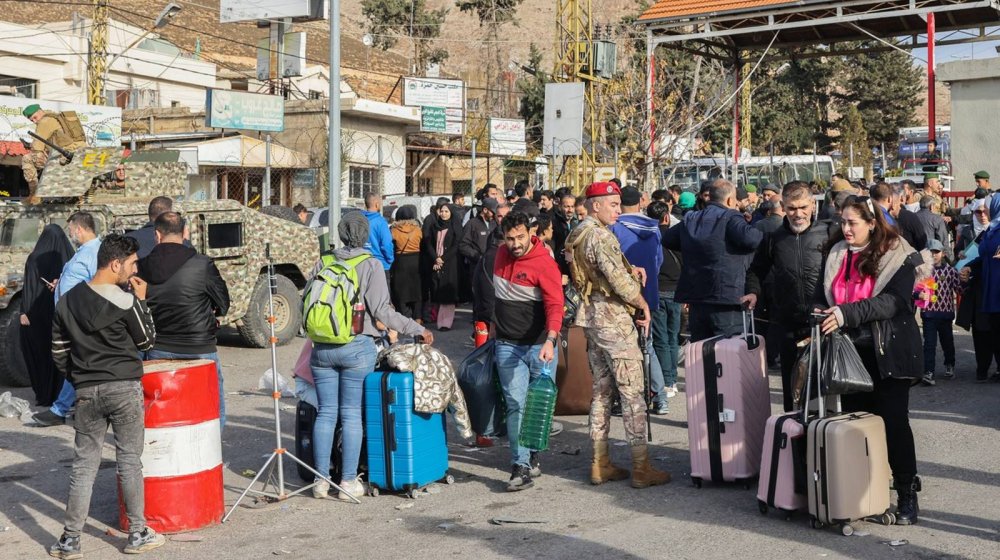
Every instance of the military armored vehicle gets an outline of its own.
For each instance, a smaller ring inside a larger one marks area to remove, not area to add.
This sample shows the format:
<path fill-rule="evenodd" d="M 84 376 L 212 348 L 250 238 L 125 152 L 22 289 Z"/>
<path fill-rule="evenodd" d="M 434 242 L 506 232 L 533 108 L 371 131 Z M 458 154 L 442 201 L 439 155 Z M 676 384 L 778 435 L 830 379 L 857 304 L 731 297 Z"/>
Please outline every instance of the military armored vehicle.
<path fill-rule="evenodd" d="M 212 258 L 229 287 L 231 307 L 222 324 L 235 326 L 248 345 L 261 348 L 269 343 L 268 312 L 267 247 L 277 275 L 277 289 L 274 295 L 276 336 L 280 345 L 295 338 L 300 328 L 302 307 L 300 291 L 319 256 L 319 244 L 316 234 L 306 226 L 256 211 L 231 200 L 184 201 L 186 164 L 170 158 L 170 152 L 160 152 L 158 157 L 146 157 L 139 151 L 123 161 L 122 149 L 87 147 L 73 152 L 71 161 L 64 165 L 66 158 L 54 153 L 43 171 L 36 193 L 43 201 L 35 206 L 13 201 L 0 204 L 0 384 L 27 385 L 29 381 L 21 353 L 19 316 L 24 264 L 45 225 L 55 223 L 65 228 L 67 219 L 74 211 L 83 210 L 93 214 L 99 237 L 111 232 L 127 232 L 138 229 L 148 222 L 148 203 L 154 196 L 169 196 L 175 200 L 174 209 L 185 216 L 190 232 L 190 242 L 199 252 Z M 109 179 L 119 164 L 124 164 L 126 178 L 122 186 Z"/>

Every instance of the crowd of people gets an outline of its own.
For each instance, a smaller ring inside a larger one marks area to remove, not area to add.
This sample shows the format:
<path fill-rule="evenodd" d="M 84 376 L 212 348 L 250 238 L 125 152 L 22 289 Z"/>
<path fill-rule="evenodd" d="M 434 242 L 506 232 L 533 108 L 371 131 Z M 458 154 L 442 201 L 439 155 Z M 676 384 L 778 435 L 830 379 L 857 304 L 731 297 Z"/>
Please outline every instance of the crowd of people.
<path fill-rule="evenodd" d="M 823 197 L 807 182 L 740 188 L 723 179 L 707 182 L 697 194 L 672 187 L 647 193 L 615 181 L 591 184 L 580 197 L 565 189 L 537 192 L 525 181 L 505 193 L 490 183 L 478 192 L 472 208 L 464 207 L 464 194 L 439 199 L 427 216 L 404 204 L 386 221 L 377 194 L 365 197 L 366 211 L 346 213 L 336 226 L 342 247 L 322 256 L 314 275 L 335 263 L 348 264 L 357 278 L 356 335 L 345 344 L 315 342 L 310 363 L 319 403 L 314 433 L 316 468 L 329 470 L 335 426 L 343 424 L 340 499 L 355 501 L 364 491 L 357 478 L 363 431 L 361 419 L 362 380 L 375 369 L 375 341 L 389 331 L 433 343 L 432 324 L 442 333 L 454 327 L 456 306 L 471 302 L 474 323 L 484 324 L 496 342 L 496 360 L 511 456 L 510 492 L 529 488 L 542 473 L 536 451 L 520 446 L 518 436 L 529 384 L 541 376 L 555 376 L 566 321 L 584 329 L 593 384 L 589 431 L 593 445 L 590 481 L 595 484 L 629 478 L 636 489 L 667 483 L 671 476 L 651 466 L 646 436 L 647 414 L 669 414 L 669 399 L 676 395 L 682 342 L 739 334 L 745 327 L 744 310 L 758 310 L 768 344 L 768 362 L 781 370 L 784 409 L 792 410 L 793 371 L 813 314 L 823 314 L 822 332 L 840 329 L 849 335 L 874 383 L 874 392 L 843 397 L 844 410 L 865 410 L 883 417 L 898 501 L 898 523 L 916 523 L 920 484 L 908 411 L 912 384 L 935 385 L 938 340 L 943 348 L 944 378 L 955 376 L 954 323 L 973 332 L 977 382 L 987 382 L 992 361 L 1000 362 L 1000 202 L 989 186 L 989 175 L 980 171 L 976 193 L 961 209 L 945 207 L 939 181 L 931 174 L 921 189 L 911 183 L 853 184 L 838 176 Z M 123 496 L 130 525 L 128 551 L 143 552 L 164 542 L 143 522 L 141 470 L 142 413 L 141 360 L 145 358 L 205 358 L 217 362 L 221 424 L 225 422 L 223 379 L 216 349 L 217 319 L 229 310 L 229 293 L 213 262 L 190 246 L 184 219 L 160 196 L 149 204 L 149 224 L 129 234 L 98 237 L 93 217 L 80 211 L 67 220 L 68 239 L 59 226 L 47 226 L 26 265 L 21 324 L 37 333 L 24 343 L 38 405 L 51 407 L 34 416 L 41 426 L 61 424 L 75 403 L 76 453 L 64 533 L 51 552 L 59 558 L 76 555 L 107 425 L 114 426 Z M 611 463 L 608 442 L 610 417 L 618 405 L 632 457 L 631 471 Z M 573 292 L 582 302 L 569 318 L 565 295 Z M 312 494 L 325 498 L 330 485 L 318 478 Z M 642 354 L 651 355 L 647 389 Z M 934 289 L 920 291 L 917 284 L 930 278 Z"/>

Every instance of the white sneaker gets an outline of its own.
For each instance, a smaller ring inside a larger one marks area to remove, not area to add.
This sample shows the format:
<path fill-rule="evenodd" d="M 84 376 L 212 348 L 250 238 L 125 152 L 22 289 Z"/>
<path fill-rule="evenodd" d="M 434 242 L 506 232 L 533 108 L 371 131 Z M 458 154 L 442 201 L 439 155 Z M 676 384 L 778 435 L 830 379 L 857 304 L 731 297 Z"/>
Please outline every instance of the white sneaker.
<path fill-rule="evenodd" d="M 323 479 L 316 479 L 312 491 L 313 497 L 319 499 L 323 499 L 327 498 L 330 488 L 330 483 Z"/>
<path fill-rule="evenodd" d="M 677 394 L 677 390 L 676 385 L 677 384 L 669 386 L 666 390 L 666 394 L 667 398 L 672 398 L 676 396 Z"/>
<path fill-rule="evenodd" d="M 351 495 L 359 501 L 364 494 L 364 487 L 359 476 L 358 478 L 350 481 L 341 481 L 339 485 L 341 490 L 338 494 L 337 499 L 343 501 L 354 503 L 351 499 Z"/>

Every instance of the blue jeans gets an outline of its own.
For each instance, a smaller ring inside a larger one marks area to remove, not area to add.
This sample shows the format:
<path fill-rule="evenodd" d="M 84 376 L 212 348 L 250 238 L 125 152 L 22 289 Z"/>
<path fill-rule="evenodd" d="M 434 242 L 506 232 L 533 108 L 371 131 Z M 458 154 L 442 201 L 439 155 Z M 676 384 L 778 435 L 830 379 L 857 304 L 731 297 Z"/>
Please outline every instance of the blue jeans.
<path fill-rule="evenodd" d="M 953 314 L 934 316 L 926 313 L 922 315 L 924 342 L 923 350 L 924 366 L 924 372 L 934 372 L 936 363 L 936 349 L 939 338 L 943 350 L 945 366 L 954 366 L 956 357 L 952 323 L 954 318 Z"/>
<path fill-rule="evenodd" d="M 538 356 L 543 344 L 527 345 L 519 345 L 497 340 L 495 353 L 498 373 L 506 404 L 506 419 L 507 435 L 512 457 L 512 465 L 530 466 L 530 449 L 519 447 L 518 440 L 529 383 L 540 377 L 544 369 L 548 367 L 550 376 L 554 381 L 558 357 L 557 348 L 551 362 L 547 363 L 540 361 Z"/>
<path fill-rule="evenodd" d="M 659 296 L 659 305 L 652 313 L 652 338 L 655 355 L 661 370 L 664 385 L 668 387 L 676 384 L 677 376 L 677 366 L 679 359 L 679 340 L 681 321 L 682 305 L 673 301 L 674 292 L 661 292 Z M 658 397 L 657 402 L 663 402 Z"/>
<path fill-rule="evenodd" d="M 319 410 L 313 429 L 314 468 L 321 473 L 329 473 L 335 428 L 339 418 L 343 428 L 342 481 L 353 481 L 356 477 L 363 438 L 362 413 L 363 383 L 366 376 L 373 372 L 376 364 L 377 352 L 373 338 L 361 334 L 351 342 L 341 345 L 314 343 L 310 364 L 316 387 Z"/>
<path fill-rule="evenodd" d="M 146 352 L 145 359 L 149 360 L 170 359 L 204 359 L 213 360 L 216 365 L 218 379 L 218 383 L 220 414 L 220 429 L 224 428 L 226 419 L 225 408 L 225 395 L 223 379 L 223 374 L 217 352 L 198 354 L 194 354 L 176 353 L 153 349 Z"/>
<path fill-rule="evenodd" d="M 61 390 L 57 398 L 50 407 L 50 411 L 55 414 L 62 417 L 67 417 L 76 400 L 76 392 L 73 386 L 68 380 L 64 380 Z"/>

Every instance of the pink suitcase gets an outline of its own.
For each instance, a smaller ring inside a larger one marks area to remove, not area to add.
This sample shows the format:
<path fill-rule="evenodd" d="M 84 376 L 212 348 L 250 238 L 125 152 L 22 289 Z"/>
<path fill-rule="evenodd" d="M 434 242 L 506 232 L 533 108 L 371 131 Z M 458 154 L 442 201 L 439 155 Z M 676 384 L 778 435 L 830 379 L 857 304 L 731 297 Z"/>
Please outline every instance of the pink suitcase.
<path fill-rule="evenodd" d="M 750 482 L 759 472 L 765 425 L 771 409 L 764 340 L 752 332 L 746 333 L 747 316 L 744 320 L 744 335 L 730 338 L 716 337 L 689 344 L 685 353 L 686 386 L 692 482 L 700 489 L 703 479 L 716 482 L 741 481 L 749 490 Z M 752 330 L 752 312 L 749 320 Z"/>
<path fill-rule="evenodd" d="M 769 417 L 765 429 L 757 497 L 760 512 L 766 515 L 770 507 L 781 510 L 788 514 L 806 507 L 807 503 L 806 486 L 804 475 L 806 471 L 806 449 L 805 428 L 802 422 L 802 412 L 793 412 Z"/>

